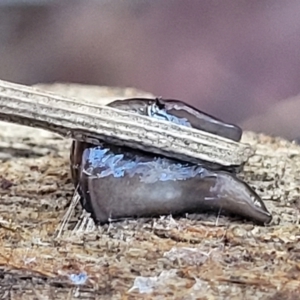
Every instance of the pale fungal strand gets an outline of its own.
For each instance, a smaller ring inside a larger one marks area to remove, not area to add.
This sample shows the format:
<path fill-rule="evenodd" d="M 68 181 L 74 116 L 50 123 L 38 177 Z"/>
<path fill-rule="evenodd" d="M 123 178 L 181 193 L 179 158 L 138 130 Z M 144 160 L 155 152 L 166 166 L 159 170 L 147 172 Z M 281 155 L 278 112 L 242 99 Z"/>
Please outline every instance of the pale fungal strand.
<path fill-rule="evenodd" d="M 173 158 L 195 163 L 200 163 L 204 161 L 225 166 L 238 166 L 246 162 L 254 153 L 253 149 L 248 145 L 232 141 L 228 139 L 202 131 L 186 127 L 169 122 L 139 115 L 106 106 L 98 106 L 75 101 L 75 100 L 50 93 L 39 91 L 31 87 L 0 81 L 0 119 L 6 121 L 48 130 L 83 141 L 88 141 L 98 144 L 98 139 L 111 143 L 147 151 Z"/>

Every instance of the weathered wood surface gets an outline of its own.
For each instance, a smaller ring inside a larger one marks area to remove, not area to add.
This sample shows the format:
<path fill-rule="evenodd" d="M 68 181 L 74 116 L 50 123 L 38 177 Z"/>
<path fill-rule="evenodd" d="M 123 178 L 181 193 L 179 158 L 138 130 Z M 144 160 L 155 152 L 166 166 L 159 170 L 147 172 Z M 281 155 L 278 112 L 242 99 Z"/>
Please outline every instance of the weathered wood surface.
<path fill-rule="evenodd" d="M 0 80 L 0 120 L 47 130 L 58 133 L 67 138 L 74 138 L 81 141 L 97 144 L 100 140 L 117 145 L 140 149 L 172 158 L 195 163 L 205 162 L 225 166 L 241 166 L 253 153 L 253 149 L 247 145 L 207 132 L 157 119 L 103 105 L 96 105 L 85 98 L 81 103 L 69 97 L 43 91 L 35 88 L 6 81 Z"/>
<path fill-rule="evenodd" d="M 72 198 L 73 190 L 69 174 L 69 151 L 70 141 L 48 132 L 1 122 L 0 127 L 0 157 L 2 161 L 0 168 L 0 234 L 1 238 L 0 251 L 1 274 L 0 279 L 0 296 L 8 299 L 115 299 L 297 299 L 300 291 L 300 238 L 299 221 L 300 147 L 284 140 L 246 132 L 242 139 L 258 148 L 256 155 L 250 159 L 241 176 L 257 190 L 274 216 L 273 223 L 266 227 L 261 227 L 236 219 L 213 215 L 191 216 L 187 219 L 167 217 L 126 221 L 95 229 L 83 224 L 82 228 L 73 230 L 80 216 L 80 206 L 76 209 L 61 236 L 57 239 L 57 231 Z M 149 96 L 131 89 L 115 89 L 69 85 L 52 85 L 47 88 L 80 98 L 82 96 L 106 103 L 117 97 Z M 136 289 L 131 289 L 137 276 L 158 278 L 151 294 L 142 294 Z M 77 286 L 70 280 L 69 275 L 84 272 L 89 277 L 83 285 Z"/>

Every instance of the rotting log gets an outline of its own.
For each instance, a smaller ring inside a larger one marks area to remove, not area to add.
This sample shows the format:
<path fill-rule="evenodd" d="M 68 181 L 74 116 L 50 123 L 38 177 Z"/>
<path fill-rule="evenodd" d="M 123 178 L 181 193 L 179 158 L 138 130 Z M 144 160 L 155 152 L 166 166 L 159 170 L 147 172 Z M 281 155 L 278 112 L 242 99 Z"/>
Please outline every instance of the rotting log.
<path fill-rule="evenodd" d="M 12 299 L 30 299 L 34 298 L 63 299 L 77 296 L 83 299 L 118 299 L 127 297 L 131 299 L 147 298 L 136 290 L 129 291 L 137 277 L 158 277 L 154 293 L 148 295 L 148 299 L 186 299 L 205 298 L 256 299 L 291 299 L 300 291 L 299 266 L 299 215 L 300 147 L 282 139 L 246 132 L 242 140 L 254 146 L 256 153 L 248 162 L 239 176 L 255 188 L 274 216 L 272 223 L 264 228 L 236 219 L 210 214 L 173 219 L 169 216 L 158 218 L 126 221 L 88 230 L 87 226 L 80 227 L 74 232 L 74 228 L 80 217 L 80 207 L 74 210 L 71 217 L 60 238 L 56 238 L 57 230 L 72 198 L 73 190 L 69 173 L 69 153 L 70 141 L 50 132 L 1 122 L 0 127 L 1 170 L 0 175 L 1 210 L 0 225 L 1 238 L 0 253 L 1 271 L 4 275 L 0 279 L 0 295 L 10 295 Z M 141 96 L 148 97 L 152 95 L 131 89 L 119 89 L 56 84 L 38 86 L 64 95 L 88 98 L 92 101 L 102 100 L 103 105 L 114 99 Z M 89 279 L 84 284 L 78 287 L 71 282 L 69 275 L 85 272 Z"/>

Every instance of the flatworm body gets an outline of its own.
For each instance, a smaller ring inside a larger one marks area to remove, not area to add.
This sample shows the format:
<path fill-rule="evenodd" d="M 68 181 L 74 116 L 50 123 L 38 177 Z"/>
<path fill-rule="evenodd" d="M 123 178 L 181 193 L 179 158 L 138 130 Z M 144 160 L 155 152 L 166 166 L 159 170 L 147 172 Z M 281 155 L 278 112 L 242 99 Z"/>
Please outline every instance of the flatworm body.
<path fill-rule="evenodd" d="M 270 215 L 257 194 L 245 183 L 236 178 L 233 174 L 221 171 L 215 172 L 200 166 L 185 164 L 162 157 L 153 157 L 141 153 L 137 155 L 120 148 L 105 145 L 84 149 L 80 182 L 80 187 L 83 192 L 84 199 L 84 206 L 89 206 L 89 210 L 97 222 L 104 223 L 111 219 L 131 217 L 138 217 L 155 216 L 168 214 L 197 213 L 211 211 L 234 214 L 242 216 L 260 223 L 264 223 L 270 221 Z"/>
<path fill-rule="evenodd" d="M 242 129 L 235 125 L 224 122 L 197 109 L 190 105 L 178 100 L 163 99 L 159 98 L 155 99 L 149 99 L 131 98 L 133 99 L 117 100 L 109 104 L 109 106 L 128 111 L 131 111 L 143 115 L 148 115 L 148 116 L 173 122 L 182 125 L 195 128 L 201 130 L 227 138 L 236 141 L 240 141 L 242 134 Z"/>
<path fill-rule="evenodd" d="M 105 223 L 110 220 L 135 217 L 149 217 L 170 214 L 176 215 L 186 213 L 198 213 L 210 211 L 233 214 L 241 216 L 259 223 L 267 223 L 271 221 L 271 215 L 260 198 L 250 186 L 237 178 L 235 174 L 225 171 L 218 171 L 212 170 L 203 165 L 196 165 L 178 161 L 136 150 L 103 143 L 102 145 L 96 146 L 74 140 L 71 151 L 71 168 L 74 185 L 78 186 L 82 197 L 81 202 L 83 206 L 92 216 L 97 223 Z M 113 102 L 109 106 L 135 111 L 153 117 L 163 118 L 175 123 L 187 126 L 195 126 L 196 121 L 191 121 L 193 113 L 189 112 L 189 115 L 176 115 L 170 114 L 166 107 L 157 102 L 135 99 Z M 232 138 L 240 138 L 234 128 Z M 178 100 L 175 104 L 180 106 Z"/>

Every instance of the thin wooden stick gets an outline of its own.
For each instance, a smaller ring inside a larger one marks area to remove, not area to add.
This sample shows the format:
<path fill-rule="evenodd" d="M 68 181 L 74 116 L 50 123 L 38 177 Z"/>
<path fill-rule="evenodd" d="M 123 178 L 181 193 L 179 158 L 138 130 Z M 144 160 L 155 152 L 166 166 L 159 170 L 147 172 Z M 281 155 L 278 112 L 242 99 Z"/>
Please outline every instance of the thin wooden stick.
<path fill-rule="evenodd" d="M 99 139 L 107 142 L 147 151 L 173 158 L 194 163 L 200 163 L 204 161 L 225 166 L 239 166 L 249 159 L 254 152 L 249 145 L 235 142 L 213 134 L 164 121 L 120 110 L 106 106 L 79 102 L 75 100 L 47 92 L 43 92 L 31 87 L 12 83 L 0 80 L 0 120 L 45 129 L 79 140 L 99 144 Z"/>

